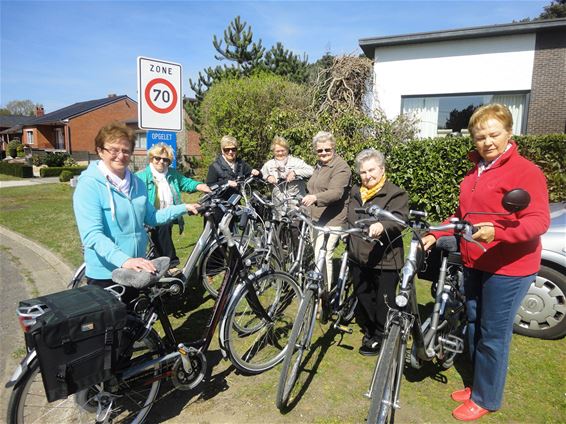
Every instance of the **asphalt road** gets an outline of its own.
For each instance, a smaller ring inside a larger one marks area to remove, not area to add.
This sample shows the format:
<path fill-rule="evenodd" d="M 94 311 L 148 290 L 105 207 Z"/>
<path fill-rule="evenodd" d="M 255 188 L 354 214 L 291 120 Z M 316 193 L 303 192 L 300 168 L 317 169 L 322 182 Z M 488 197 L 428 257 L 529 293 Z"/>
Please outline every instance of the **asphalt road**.
<path fill-rule="evenodd" d="M 0 377 L 2 378 L 0 388 L 0 422 L 4 422 L 10 391 L 4 387 L 25 352 L 25 345 L 23 335 L 17 320 L 15 312 L 20 300 L 32 298 L 41 295 L 56 292 L 64 289 L 71 276 L 71 271 L 69 267 L 44 248 L 29 240 L 0 226 L 0 329 L 1 333 L 0 350 Z"/>

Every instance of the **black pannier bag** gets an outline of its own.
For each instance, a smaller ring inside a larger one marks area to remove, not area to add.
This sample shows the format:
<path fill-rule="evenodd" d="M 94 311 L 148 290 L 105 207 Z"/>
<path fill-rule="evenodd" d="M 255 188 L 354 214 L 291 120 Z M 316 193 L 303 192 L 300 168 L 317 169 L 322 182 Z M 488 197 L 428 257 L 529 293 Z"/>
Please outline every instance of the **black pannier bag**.
<path fill-rule="evenodd" d="M 75 289 L 68 290 L 20 302 L 20 307 L 41 304 L 45 305 L 50 309 L 39 317 L 26 338 L 27 347 L 36 349 L 47 398 L 49 402 L 64 398 L 85 388 L 109 379 L 116 363 L 121 339 L 127 316 L 126 305 L 109 292 L 97 286 L 86 286 Z"/>

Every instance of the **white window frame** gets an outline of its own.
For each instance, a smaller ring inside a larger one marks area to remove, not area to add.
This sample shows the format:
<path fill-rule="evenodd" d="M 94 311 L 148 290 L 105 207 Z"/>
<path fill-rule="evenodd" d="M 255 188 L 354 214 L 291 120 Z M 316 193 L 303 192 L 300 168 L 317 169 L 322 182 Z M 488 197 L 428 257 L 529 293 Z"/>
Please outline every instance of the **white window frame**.
<path fill-rule="evenodd" d="M 25 131 L 26 135 L 26 144 L 31 145 L 35 144 L 34 143 L 34 132 L 35 131 L 26 129 Z"/>

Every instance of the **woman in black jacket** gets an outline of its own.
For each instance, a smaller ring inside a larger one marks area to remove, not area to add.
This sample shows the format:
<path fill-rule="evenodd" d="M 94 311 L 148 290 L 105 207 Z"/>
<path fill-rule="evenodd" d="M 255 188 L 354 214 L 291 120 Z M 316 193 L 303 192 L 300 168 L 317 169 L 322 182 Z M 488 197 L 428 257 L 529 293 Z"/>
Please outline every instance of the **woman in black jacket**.
<path fill-rule="evenodd" d="M 238 147 L 238 141 L 232 136 L 226 135 L 221 138 L 221 153 L 209 167 L 206 182 L 207 186 L 216 185 L 221 185 L 228 183 L 230 187 L 224 194 L 223 198 L 227 199 L 233 194 L 238 193 L 237 184 L 236 179 L 243 177 L 248 177 L 250 174 L 256 176 L 260 174 L 259 170 L 254 169 L 244 161 L 237 157 Z"/>
<path fill-rule="evenodd" d="M 374 355 L 378 354 L 388 310 L 388 306 L 393 307 L 399 275 L 404 259 L 401 233 L 402 227 L 390 221 L 374 222 L 369 228 L 369 234 L 376 242 L 366 241 L 358 237 L 350 237 L 348 249 L 351 262 L 350 268 L 358 301 L 356 312 L 356 319 L 364 334 L 359 353 L 363 355 Z M 356 156 L 356 165 L 361 181 L 361 186 L 355 185 L 351 191 L 348 212 L 348 224 L 353 227 L 357 220 L 367 218 L 366 214 L 358 214 L 355 209 L 375 205 L 392 213 L 405 221 L 408 211 L 408 196 L 406 192 L 386 179 L 384 157 L 381 152 L 373 149 L 365 149 Z"/>

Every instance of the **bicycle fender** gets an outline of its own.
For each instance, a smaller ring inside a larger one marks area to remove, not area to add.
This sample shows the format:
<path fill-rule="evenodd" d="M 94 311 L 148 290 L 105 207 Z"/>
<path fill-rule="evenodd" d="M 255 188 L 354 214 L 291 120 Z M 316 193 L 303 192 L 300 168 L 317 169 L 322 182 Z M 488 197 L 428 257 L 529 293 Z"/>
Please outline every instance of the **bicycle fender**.
<path fill-rule="evenodd" d="M 15 386 L 19 383 L 22 378 L 26 373 L 31 363 L 37 356 L 35 349 L 26 355 L 26 356 L 20 363 L 15 370 L 12 376 L 5 386 L 6 388 L 10 388 Z"/>

